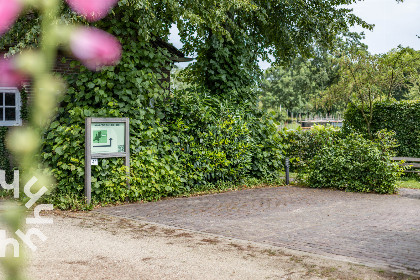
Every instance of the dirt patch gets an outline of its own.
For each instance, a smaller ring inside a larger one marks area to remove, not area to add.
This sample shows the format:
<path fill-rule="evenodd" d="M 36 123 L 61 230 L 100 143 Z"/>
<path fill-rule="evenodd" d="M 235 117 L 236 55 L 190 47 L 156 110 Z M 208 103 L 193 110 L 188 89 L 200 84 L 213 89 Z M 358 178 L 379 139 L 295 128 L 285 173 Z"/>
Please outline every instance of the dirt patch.
<path fill-rule="evenodd" d="M 390 272 L 384 269 L 377 269 L 288 250 L 257 243 L 230 239 L 212 235 L 192 232 L 159 225 L 136 222 L 128 219 L 116 218 L 96 213 L 81 212 L 77 213 L 54 213 L 54 225 L 42 225 L 41 229 L 48 239 L 45 243 L 36 240 L 37 250 L 32 256 L 28 274 L 31 279 L 87 279 L 91 280 L 102 279 L 239 279 L 355 279 L 416 279 L 409 276 Z"/>
<path fill-rule="evenodd" d="M 203 238 L 205 239 L 201 239 L 201 241 L 206 243 L 215 244 L 219 243 L 221 242 L 217 239 L 213 238 Z"/>

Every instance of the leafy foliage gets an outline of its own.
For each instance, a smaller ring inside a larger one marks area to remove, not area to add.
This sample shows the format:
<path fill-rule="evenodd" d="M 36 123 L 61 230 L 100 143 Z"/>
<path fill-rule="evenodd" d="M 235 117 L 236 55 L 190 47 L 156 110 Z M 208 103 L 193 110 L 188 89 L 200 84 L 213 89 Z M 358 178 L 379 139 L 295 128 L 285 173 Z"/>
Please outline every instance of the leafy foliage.
<path fill-rule="evenodd" d="M 198 189 L 202 190 L 219 182 L 237 182 L 248 176 L 263 179 L 276 178 L 282 167 L 283 150 L 282 138 L 273 122 L 262 113 L 255 110 L 252 104 L 240 107 L 236 105 L 205 94 L 187 90 L 172 92 L 165 90 L 166 84 L 160 80 L 167 65 L 169 55 L 165 49 L 156 49 L 149 45 L 138 42 L 126 42 L 121 64 L 101 72 L 91 72 L 79 65 L 73 65 L 80 68 L 79 75 L 69 75 L 67 79 L 69 83 L 68 93 L 62 103 L 57 120 L 53 122 L 46 136 L 43 156 L 45 163 L 49 165 L 57 183 L 55 198 L 61 207 L 70 207 L 61 200 L 64 197 L 74 199 L 73 193 L 82 196 L 84 180 L 84 118 L 89 116 L 106 117 L 130 117 L 131 138 L 131 161 L 130 188 L 125 187 L 127 178 L 120 159 L 112 159 L 100 160 L 100 165 L 93 168 L 92 173 L 93 178 L 92 189 L 93 201 L 104 202 L 154 200 L 162 197 L 188 193 Z M 141 70 L 136 65 L 145 65 Z"/>
<path fill-rule="evenodd" d="M 342 7 L 341 5 L 353 3 L 353 0 L 329 1 L 315 1 L 311 3 L 299 1 L 237 1 L 228 0 L 216 2 L 202 2 L 199 6 L 188 1 L 180 4 L 195 16 L 194 21 L 182 20 L 177 23 L 182 42 L 185 43 L 184 50 L 189 54 L 197 54 L 197 61 L 190 67 L 191 79 L 212 93 L 227 98 L 236 98 L 240 100 L 255 99 L 255 94 L 250 96 L 247 88 L 254 85 L 260 73 L 258 65 L 258 59 L 269 60 L 269 55 L 273 55 L 279 64 L 289 63 L 292 57 L 308 57 L 314 54 L 316 47 L 322 46 L 326 49 L 332 49 L 340 35 L 347 34 L 349 26 L 359 24 L 366 28 L 372 27 L 352 14 L 350 10 Z"/>
<path fill-rule="evenodd" d="M 372 113 L 370 113 L 368 109 L 365 109 L 365 114 L 371 114 L 372 117 L 371 130 L 374 133 L 384 129 L 395 132 L 396 133 L 395 137 L 399 146 L 397 149 L 398 156 L 416 157 L 420 157 L 420 101 L 386 101 L 373 103 Z M 358 108 L 351 104 L 350 104 L 345 114 L 344 131 L 356 131 L 369 138 L 369 133 L 367 129 L 365 121 Z"/>
<path fill-rule="evenodd" d="M 391 193 L 395 192 L 395 182 L 401 174 L 402 170 L 397 163 L 392 162 L 390 158 L 396 154 L 397 143 L 394 131 L 380 130 L 374 134 L 375 141 L 365 139 L 361 140 L 362 136 L 356 133 L 345 134 L 336 128 L 320 126 L 315 126 L 310 130 L 289 130 L 285 139 L 287 144 L 286 155 L 291 159 L 292 170 L 298 173 L 298 180 L 311 187 L 345 189 L 346 191 Z"/>
<path fill-rule="evenodd" d="M 75 62 L 73 66 L 80 70 L 78 75 L 67 75 L 65 78 L 69 86 L 56 118 L 45 135 L 42 158 L 58 182 L 54 197 L 64 208 L 66 198 L 76 202 L 82 193 L 84 170 L 83 161 L 84 117 L 130 117 L 132 162 L 130 189 L 125 188 L 126 174 L 116 166 L 122 165 L 119 159 L 101 160 L 101 164 L 93 169 L 93 200 L 105 202 L 145 199 L 156 199 L 162 196 L 178 194 L 222 181 L 236 181 L 244 177 L 276 177 L 281 167 L 283 152 L 282 137 L 273 121 L 255 108 L 256 92 L 250 90 L 259 74 L 257 63 L 259 58 L 267 59 L 270 53 L 280 62 L 298 54 L 309 56 L 317 44 L 330 48 L 338 36 L 347 31 L 350 25 L 369 26 L 340 5 L 356 2 L 355 0 L 315 1 L 313 5 L 306 2 L 222 0 L 216 3 L 211 1 L 147 0 L 120 0 L 109 16 L 94 25 L 118 37 L 123 47 L 123 55 L 119 65 L 94 74 Z M 165 40 L 173 23 L 177 25 L 186 54 L 197 54 L 197 61 L 185 74 L 193 84 L 195 90 L 170 93 L 163 79 L 170 64 L 170 54 L 164 49 L 152 47 L 152 42 L 158 38 Z M 37 45 L 40 31 L 40 20 L 37 14 L 31 12 L 21 18 L 0 42 L 0 48 L 12 45 L 9 55 Z M 88 24 L 63 5 L 61 21 Z"/>
<path fill-rule="evenodd" d="M 348 191 L 386 193 L 394 193 L 396 190 L 396 182 L 401 175 L 404 168 L 390 159 L 391 152 L 387 146 L 383 146 L 383 141 L 374 142 L 366 139 L 358 134 L 350 134 L 346 138 L 338 140 L 334 145 L 324 147 L 314 158 L 309 165 L 307 182 L 310 187 L 317 188 L 329 188 L 340 189 Z"/>
<path fill-rule="evenodd" d="M 301 113 L 313 112 L 317 110 L 316 105 L 312 100 L 319 95 L 320 91 L 324 90 L 337 79 L 337 67 L 333 63 L 331 57 L 324 53 L 322 57 L 315 59 L 308 60 L 301 57 L 294 59 L 291 65 L 287 67 L 281 66 L 273 67 L 266 70 L 261 85 L 261 93 L 260 100 L 265 109 L 287 110 L 296 114 Z"/>
<path fill-rule="evenodd" d="M 191 163 L 195 173 L 190 179 L 190 184 L 201 185 L 209 182 L 238 180 L 242 177 L 271 178 L 276 177 L 281 168 L 281 160 L 283 153 L 282 135 L 278 133 L 276 124 L 263 113 L 259 111 L 251 104 L 239 108 L 234 104 L 224 101 L 220 101 L 219 98 L 187 91 L 177 93 L 178 97 L 173 98 L 167 114 L 168 118 L 174 120 L 170 126 L 175 134 L 171 139 L 176 140 L 175 145 L 184 151 L 178 159 L 184 167 Z"/>
<path fill-rule="evenodd" d="M 401 96 L 412 86 L 418 78 L 418 71 L 420 64 L 420 53 L 408 48 L 401 48 L 392 50 L 386 54 L 380 55 L 372 55 L 364 50 L 352 53 L 339 59 L 340 68 L 338 82 L 330 86 L 323 94 L 323 99 L 329 101 L 323 106 L 330 106 L 327 104 L 340 104 L 343 108 L 347 103 L 351 103 L 353 108 L 357 108 L 364 120 L 368 135 L 372 140 L 374 132 L 371 127 L 374 115 L 373 108 L 375 102 L 389 99 L 395 96 Z"/>
<path fill-rule="evenodd" d="M 312 159 L 325 147 L 334 145 L 342 136 L 341 132 L 339 129 L 329 126 L 315 125 L 309 130 L 295 129 L 297 130 L 287 130 L 285 139 L 287 144 L 286 155 L 290 160 L 292 170 L 299 172 L 304 172 Z"/>

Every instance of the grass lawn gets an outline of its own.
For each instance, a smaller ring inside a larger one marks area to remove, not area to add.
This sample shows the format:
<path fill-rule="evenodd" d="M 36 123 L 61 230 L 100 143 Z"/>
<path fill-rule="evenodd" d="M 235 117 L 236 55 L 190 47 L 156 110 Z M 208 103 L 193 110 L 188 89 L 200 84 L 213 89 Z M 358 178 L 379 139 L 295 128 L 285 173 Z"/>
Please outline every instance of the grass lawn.
<path fill-rule="evenodd" d="M 398 187 L 401 188 L 407 188 L 416 189 L 420 189 L 420 175 L 419 178 L 412 178 L 414 177 L 403 178 L 399 181 L 397 183 Z"/>

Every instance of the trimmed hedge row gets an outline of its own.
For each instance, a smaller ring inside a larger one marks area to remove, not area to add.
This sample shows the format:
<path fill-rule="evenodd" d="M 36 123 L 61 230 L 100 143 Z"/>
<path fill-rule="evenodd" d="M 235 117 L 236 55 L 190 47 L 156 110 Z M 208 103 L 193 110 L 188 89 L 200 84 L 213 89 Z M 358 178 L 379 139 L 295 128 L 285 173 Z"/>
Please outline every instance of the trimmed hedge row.
<path fill-rule="evenodd" d="M 397 152 L 398 156 L 415 157 L 420 157 L 420 100 L 414 101 L 397 101 L 375 102 L 373 109 L 373 115 L 371 129 L 373 134 L 383 129 L 390 131 L 394 131 L 396 133 L 395 137 L 399 145 L 397 148 Z M 349 105 L 344 117 L 344 131 L 356 131 L 365 136 L 368 135 L 366 122 L 365 122 L 359 109 L 353 105 Z"/>

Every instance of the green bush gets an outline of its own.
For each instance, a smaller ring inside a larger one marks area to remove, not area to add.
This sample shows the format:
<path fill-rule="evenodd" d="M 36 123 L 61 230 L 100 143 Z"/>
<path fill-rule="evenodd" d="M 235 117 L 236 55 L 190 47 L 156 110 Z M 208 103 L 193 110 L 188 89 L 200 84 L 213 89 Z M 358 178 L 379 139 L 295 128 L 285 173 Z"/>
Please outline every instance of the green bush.
<path fill-rule="evenodd" d="M 43 143 L 41 157 L 44 165 L 49 167 L 50 171 L 56 182 L 54 190 L 46 200 L 62 208 L 80 208 L 84 200 L 84 151 L 85 117 L 130 117 L 130 156 L 131 168 L 128 179 L 122 160 L 117 158 L 99 159 L 99 166 L 92 166 L 92 202 L 97 203 L 113 203 L 123 201 L 154 200 L 167 196 L 171 196 L 212 189 L 219 184 L 229 185 L 253 178 L 266 181 L 278 180 L 284 156 L 282 134 L 277 131 L 276 123 L 268 116 L 257 109 L 255 104 L 245 102 L 240 104 L 227 98 L 213 97 L 201 90 L 172 92 L 168 90 L 166 71 L 170 65 L 170 55 L 166 49 L 157 49 L 146 42 L 145 38 L 133 38 L 128 27 L 119 37 L 124 49 L 120 63 L 114 67 L 109 67 L 99 72 L 92 72 L 75 62 L 70 63 L 79 70 L 77 75 L 67 75 L 63 77 L 68 85 L 68 90 L 61 103 L 57 116 L 43 137 Z M 128 23 L 135 29 L 136 23 Z M 127 188 L 127 178 L 131 187 Z"/>
<path fill-rule="evenodd" d="M 145 200 L 157 200 L 163 197 L 186 193 L 185 185 L 181 176 L 180 164 L 175 161 L 175 157 L 165 156 L 167 157 L 159 157 L 156 149 L 148 149 L 137 154 L 133 159 L 131 170 L 130 187 L 128 197 L 130 201 Z M 106 191 L 103 195 L 108 195 L 110 191 Z"/>
<path fill-rule="evenodd" d="M 194 99 L 197 101 L 194 105 L 186 103 L 174 107 L 180 109 L 174 116 L 168 116 L 169 122 L 173 117 L 174 121 L 170 122 L 168 127 L 174 152 L 183 168 L 183 178 L 187 184 L 191 187 L 219 181 L 233 181 L 246 175 L 250 169 L 251 161 L 251 140 L 248 125 L 239 112 L 235 112 L 228 108 L 211 107 L 208 105 L 203 106 L 200 100 Z"/>
<path fill-rule="evenodd" d="M 327 188 L 340 189 L 348 191 L 362 192 L 393 193 L 396 191 L 396 181 L 401 176 L 403 169 L 398 163 L 392 161 L 390 158 L 393 154 L 392 149 L 392 141 L 389 133 L 381 132 L 384 136 L 376 141 L 367 140 L 359 134 L 350 134 L 345 139 L 340 139 L 333 145 L 327 145 L 319 152 L 309 164 L 308 171 L 307 183 L 310 187 L 317 188 Z"/>
<path fill-rule="evenodd" d="M 187 173 L 184 177 L 188 185 L 192 187 L 220 181 L 236 181 L 246 177 L 251 177 L 268 179 L 277 177 L 282 168 L 282 160 L 284 154 L 281 134 L 277 132 L 277 127 L 273 120 L 247 103 L 240 107 L 240 106 L 195 92 L 177 92 L 176 97 L 172 98 L 171 105 L 165 113 L 167 121 L 174 120 L 168 124 L 168 132 L 171 136 L 172 144 L 178 148 L 174 151 Z"/>
<path fill-rule="evenodd" d="M 415 101 L 396 101 L 376 102 L 373 107 L 371 129 L 373 133 L 375 133 L 383 129 L 387 129 L 389 131 L 395 131 L 395 137 L 399 146 L 397 149 L 397 156 L 416 157 L 420 157 L 420 100 Z M 345 132 L 350 133 L 354 131 L 358 132 L 368 138 L 367 126 L 360 111 L 354 106 L 350 104 L 345 114 L 344 119 L 345 119 L 343 128 Z M 367 109 L 365 114 L 368 114 Z"/>
<path fill-rule="evenodd" d="M 303 130 L 300 128 L 292 130 L 286 130 L 285 144 L 287 144 L 286 155 L 290 159 L 292 171 L 303 172 L 310 162 L 324 147 L 334 145 L 342 136 L 339 128 L 337 128 L 330 126 L 315 125 L 309 130 Z"/>
<path fill-rule="evenodd" d="M 252 146 L 251 147 L 251 161 L 252 165 L 248 176 L 254 178 L 265 180 L 278 180 L 280 173 L 284 169 L 285 149 L 284 141 L 285 135 L 284 131 L 278 129 L 278 124 L 263 112 L 254 111 L 253 114 L 248 114 L 250 134 Z"/>
<path fill-rule="evenodd" d="M 240 108 L 235 104 L 230 104 L 197 92 L 179 92 L 162 100 L 156 100 L 153 110 L 159 117 L 147 110 L 143 115 L 141 109 L 133 109 L 130 117 L 131 153 L 130 188 L 126 186 L 127 176 L 121 159 L 101 159 L 98 166 L 92 166 L 92 200 L 98 203 L 113 203 L 121 201 L 155 200 L 168 196 L 180 195 L 213 188 L 219 183 L 236 183 L 248 178 L 255 178 L 263 180 L 274 180 L 279 177 L 284 156 L 282 140 L 282 136 L 273 120 L 259 111 L 245 110 L 246 106 Z M 51 124 L 49 132 L 45 135 L 43 153 L 44 162 L 49 165 L 57 183 L 56 188 L 51 197 L 51 202 L 64 208 L 73 207 L 67 200 L 76 202 L 83 199 L 84 174 L 84 119 L 89 116 L 106 117 L 126 116 L 128 114 L 119 108 L 129 111 L 130 102 L 113 103 L 111 108 L 93 108 L 82 104 L 86 102 L 80 100 L 78 104 L 68 104 L 68 111 Z M 87 98 L 72 90 L 69 92 L 78 99 Z"/>

